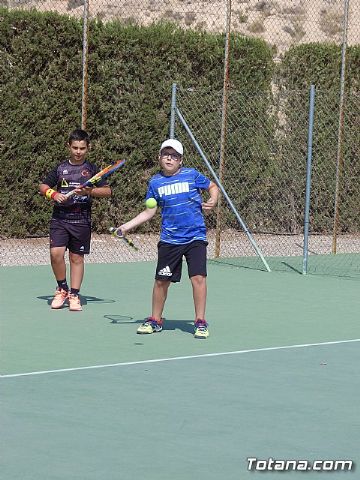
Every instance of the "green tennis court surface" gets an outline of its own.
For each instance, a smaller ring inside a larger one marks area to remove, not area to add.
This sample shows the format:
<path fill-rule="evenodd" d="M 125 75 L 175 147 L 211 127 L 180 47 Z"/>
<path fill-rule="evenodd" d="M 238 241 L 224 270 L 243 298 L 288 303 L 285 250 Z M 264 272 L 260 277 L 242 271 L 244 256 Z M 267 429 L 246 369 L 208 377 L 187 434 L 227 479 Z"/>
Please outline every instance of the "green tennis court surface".
<path fill-rule="evenodd" d="M 351 460 L 359 465 L 360 426 L 358 401 L 360 390 L 358 367 L 360 359 L 359 281 L 352 279 L 274 272 L 270 273 L 209 263 L 208 316 L 211 336 L 205 342 L 192 337 L 193 309 L 190 284 L 185 275 L 181 284 L 171 287 L 165 312 L 166 326 L 160 335 L 136 336 L 136 327 L 149 313 L 154 263 L 87 265 L 82 291 L 84 312 L 51 311 L 48 304 L 53 295 L 54 285 L 50 267 L 10 267 L 1 269 L 1 416 L 2 434 L 1 479 L 154 480 L 159 479 L 190 480 L 261 478 L 356 478 L 356 466 L 349 472 L 249 472 L 247 458 L 290 460 Z"/>

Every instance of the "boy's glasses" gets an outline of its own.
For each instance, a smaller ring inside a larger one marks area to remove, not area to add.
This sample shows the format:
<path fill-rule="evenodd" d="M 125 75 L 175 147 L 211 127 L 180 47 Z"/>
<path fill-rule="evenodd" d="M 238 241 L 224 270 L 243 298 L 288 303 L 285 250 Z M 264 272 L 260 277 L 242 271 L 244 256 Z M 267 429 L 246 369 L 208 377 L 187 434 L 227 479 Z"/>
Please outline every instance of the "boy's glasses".
<path fill-rule="evenodd" d="M 179 160 L 181 159 L 181 155 L 177 154 L 163 153 L 162 152 L 160 156 L 161 158 L 165 158 L 167 157 L 173 160 Z"/>

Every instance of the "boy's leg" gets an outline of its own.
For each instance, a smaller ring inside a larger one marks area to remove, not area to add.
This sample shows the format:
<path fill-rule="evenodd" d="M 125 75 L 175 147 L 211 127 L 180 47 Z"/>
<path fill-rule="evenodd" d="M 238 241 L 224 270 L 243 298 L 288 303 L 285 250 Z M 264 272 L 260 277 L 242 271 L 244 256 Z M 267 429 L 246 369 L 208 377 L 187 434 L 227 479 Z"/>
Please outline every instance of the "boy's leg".
<path fill-rule="evenodd" d="M 195 313 L 195 321 L 198 319 L 205 319 L 206 300 L 207 294 L 207 290 L 206 277 L 201 275 L 195 275 L 190 278 L 192 284 L 193 294 Z"/>
<path fill-rule="evenodd" d="M 171 282 L 179 282 L 181 278 L 182 252 L 182 247 L 177 245 L 165 244 L 159 241 L 158 248 L 158 260 L 156 269 L 155 280 L 153 288 L 152 301 L 152 315 L 146 319 L 137 329 L 137 333 L 142 334 L 148 334 L 160 332 L 162 331 L 162 315 L 169 287 Z"/>
<path fill-rule="evenodd" d="M 204 319 L 205 315 L 207 288 L 206 280 L 207 272 L 207 260 L 206 256 L 207 242 L 201 241 L 195 241 L 189 244 L 184 254 L 188 265 L 188 273 L 192 284 L 195 313 L 195 321 L 198 319 Z"/>
<path fill-rule="evenodd" d="M 50 257 L 52 269 L 55 277 L 57 281 L 60 281 L 66 279 L 66 275 L 65 252 L 68 245 L 69 239 L 69 233 L 66 228 L 66 225 L 61 220 L 57 219 L 52 219 L 50 225 Z"/>
<path fill-rule="evenodd" d="M 84 254 L 88 254 L 90 252 L 91 226 L 88 224 L 70 224 L 68 227 L 70 233 L 69 250 L 71 288 L 69 297 L 70 311 L 82 311 L 82 308 L 79 293 L 82 283 L 84 275 Z"/>
<path fill-rule="evenodd" d="M 152 318 L 159 322 L 161 321 L 163 311 L 165 303 L 167 296 L 168 289 L 170 285 L 170 281 L 160 280 L 156 279 L 154 283 L 153 289 L 152 300 Z"/>
<path fill-rule="evenodd" d="M 62 280 L 66 278 L 66 270 L 65 257 L 64 259 L 66 247 L 65 246 L 63 247 L 54 247 L 50 248 L 50 257 L 52 269 L 55 277 L 57 281 L 58 281 Z"/>
<path fill-rule="evenodd" d="M 66 285 L 66 269 L 65 258 L 64 258 L 66 247 L 54 247 L 50 249 L 50 257 L 52 269 L 55 277 L 59 285 L 56 290 L 54 297 L 51 304 L 51 309 L 60 309 L 64 305 L 68 298 L 68 290 L 59 286 L 64 284 Z"/>
<path fill-rule="evenodd" d="M 195 329 L 194 334 L 195 338 L 200 338 L 204 339 L 209 336 L 208 325 L 205 319 L 205 315 L 207 291 L 207 287 L 206 278 L 207 274 L 206 253 L 207 242 L 200 241 L 196 241 L 191 244 L 187 248 L 185 255 L 188 266 L 188 272 L 192 284 L 195 314 Z"/>
<path fill-rule="evenodd" d="M 71 287 L 73 289 L 80 290 L 83 279 L 84 273 L 84 256 L 73 252 L 69 252 L 70 269 L 70 273 Z"/>
<path fill-rule="evenodd" d="M 69 306 L 71 311 L 82 311 L 81 300 L 80 302 L 79 292 L 82 282 L 84 274 L 84 256 L 73 252 L 69 252 L 70 268 L 71 289 L 69 296 Z"/>
<path fill-rule="evenodd" d="M 162 331 L 163 321 L 162 314 L 167 296 L 168 289 L 171 282 L 167 280 L 161 280 L 155 279 L 153 288 L 152 301 L 152 313 L 151 317 L 146 318 L 144 322 L 138 327 L 137 332 L 139 334 L 145 334 L 158 333 Z"/>
<path fill-rule="evenodd" d="M 53 272 L 58 284 L 55 294 L 51 304 L 51 309 L 59 309 L 64 305 L 68 298 L 68 289 L 66 279 L 66 274 L 65 253 L 69 239 L 69 235 L 63 222 L 57 219 L 52 219 L 50 225 L 50 259 Z"/>

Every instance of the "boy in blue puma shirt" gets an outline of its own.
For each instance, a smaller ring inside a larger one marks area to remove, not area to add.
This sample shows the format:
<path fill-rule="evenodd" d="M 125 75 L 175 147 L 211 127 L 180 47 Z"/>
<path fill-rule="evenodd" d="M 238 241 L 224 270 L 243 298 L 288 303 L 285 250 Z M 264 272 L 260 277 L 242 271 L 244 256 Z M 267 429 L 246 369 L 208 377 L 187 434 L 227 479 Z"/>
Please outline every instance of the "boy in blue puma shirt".
<path fill-rule="evenodd" d="M 216 184 L 195 169 L 183 166 L 183 146 L 178 140 L 170 139 L 163 142 L 160 149 L 159 159 L 161 171 L 150 179 L 145 199 L 154 198 L 161 209 L 162 219 L 160 241 L 158 245 L 158 256 L 152 300 L 152 313 L 138 329 L 137 334 L 150 334 L 162 331 L 162 315 L 170 283 L 179 282 L 181 278 L 182 258 L 185 257 L 192 286 L 195 311 L 195 338 L 207 338 L 209 334 L 208 325 L 205 319 L 205 313 L 207 289 L 206 282 L 207 271 L 206 264 L 206 229 L 202 210 L 210 210 L 214 208 L 218 199 L 219 190 Z M 153 218 L 156 212 L 156 208 L 147 208 L 131 220 L 119 227 L 123 234 Z M 202 201 L 201 190 L 207 191 L 210 196 L 206 202 Z"/>

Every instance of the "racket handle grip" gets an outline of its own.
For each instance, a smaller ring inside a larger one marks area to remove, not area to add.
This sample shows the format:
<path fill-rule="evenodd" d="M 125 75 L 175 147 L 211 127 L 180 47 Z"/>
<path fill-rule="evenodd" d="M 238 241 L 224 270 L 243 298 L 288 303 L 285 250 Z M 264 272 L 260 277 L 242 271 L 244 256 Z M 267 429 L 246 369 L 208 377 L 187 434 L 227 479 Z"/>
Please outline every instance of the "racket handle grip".
<path fill-rule="evenodd" d="M 126 237 L 120 229 L 120 228 L 111 227 L 110 226 L 109 231 L 112 235 L 121 239 L 129 246 L 133 248 L 134 250 L 138 251 L 138 247 L 130 240 Z"/>
<path fill-rule="evenodd" d="M 66 199 L 70 198 L 75 194 L 75 190 L 75 189 L 68 192 L 64 195 Z"/>
<path fill-rule="evenodd" d="M 119 237 L 123 237 L 122 231 L 115 227 L 110 227 L 109 230 L 110 233 L 115 236 Z"/>

